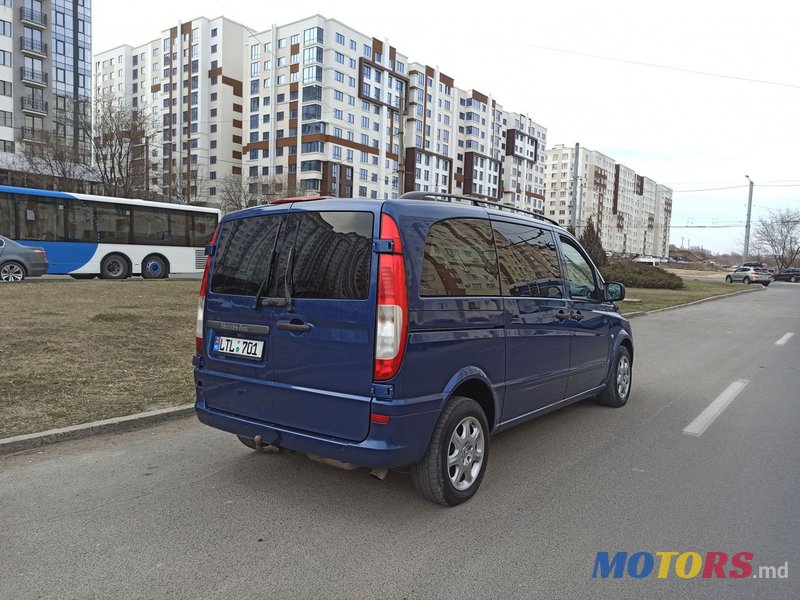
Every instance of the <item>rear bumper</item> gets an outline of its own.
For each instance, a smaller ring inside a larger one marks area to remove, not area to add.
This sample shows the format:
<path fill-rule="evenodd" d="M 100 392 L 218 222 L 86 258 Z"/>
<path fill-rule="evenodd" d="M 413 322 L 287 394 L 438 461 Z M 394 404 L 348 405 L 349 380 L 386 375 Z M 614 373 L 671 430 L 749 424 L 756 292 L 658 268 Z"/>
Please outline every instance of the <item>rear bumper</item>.
<path fill-rule="evenodd" d="M 48 272 L 48 263 L 38 263 L 30 266 L 28 273 L 27 273 L 29 277 L 36 277 L 44 275 Z"/>
<path fill-rule="evenodd" d="M 390 414 L 399 412 L 390 408 L 392 403 L 381 403 L 380 413 L 392 415 L 389 424 L 371 424 L 367 438 L 359 443 L 292 429 L 216 410 L 208 407 L 203 399 L 198 398 L 195 407 L 198 418 L 202 423 L 224 431 L 250 438 L 261 435 L 264 443 L 301 452 L 323 456 L 343 462 L 374 468 L 388 468 L 409 466 L 421 460 L 427 448 L 438 414 L 438 409 L 406 414 Z"/>

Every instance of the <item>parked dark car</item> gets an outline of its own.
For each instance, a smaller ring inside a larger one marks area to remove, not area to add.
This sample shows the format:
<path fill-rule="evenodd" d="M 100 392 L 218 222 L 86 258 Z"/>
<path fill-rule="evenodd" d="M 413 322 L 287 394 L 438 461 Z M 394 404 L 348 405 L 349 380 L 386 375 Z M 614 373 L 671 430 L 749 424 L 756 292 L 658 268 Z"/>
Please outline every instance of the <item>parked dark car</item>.
<path fill-rule="evenodd" d="M 429 500 L 452 507 L 474 496 L 486 472 L 492 434 L 591 396 L 610 407 L 625 406 L 630 394 L 634 347 L 629 322 L 618 313 L 615 302 L 624 298 L 624 285 L 606 282 L 575 238 L 555 223 L 535 215 L 499 210 L 500 204 L 442 194 L 412 193 L 394 200 L 310 199 L 246 209 L 224 216 L 210 247 L 199 300 L 195 355 L 196 411 L 202 423 L 236 434 L 247 447 L 275 446 L 303 452 L 339 467 L 370 466 L 380 478 L 388 468 L 409 467 L 416 489 Z M 448 200 L 469 200 L 473 205 Z"/>
<path fill-rule="evenodd" d="M 779 281 L 783 281 L 796 282 L 800 281 L 800 268 L 787 268 L 780 270 L 780 272 L 774 275 L 774 280 Z"/>
<path fill-rule="evenodd" d="M 25 246 L 3 236 L 0 236 L 0 282 L 12 282 L 21 281 L 27 277 L 37 277 L 47 273 L 48 265 L 44 248 Z"/>

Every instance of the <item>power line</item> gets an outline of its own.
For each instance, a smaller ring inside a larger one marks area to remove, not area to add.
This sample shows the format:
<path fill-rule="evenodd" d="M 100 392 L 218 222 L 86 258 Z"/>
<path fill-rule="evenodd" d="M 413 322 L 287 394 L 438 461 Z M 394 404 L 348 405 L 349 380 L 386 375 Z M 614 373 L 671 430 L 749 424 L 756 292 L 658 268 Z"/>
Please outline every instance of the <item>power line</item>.
<path fill-rule="evenodd" d="M 702 71 L 672 66 L 607 56 L 534 44 L 518 42 L 511 42 L 517 45 L 526 46 L 556 52 L 610 61 L 662 69 L 693 74 L 762 84 L 796 89 L 800 89 L 800 85 L 795 84 L 750 78 L 746 77 Z"/>

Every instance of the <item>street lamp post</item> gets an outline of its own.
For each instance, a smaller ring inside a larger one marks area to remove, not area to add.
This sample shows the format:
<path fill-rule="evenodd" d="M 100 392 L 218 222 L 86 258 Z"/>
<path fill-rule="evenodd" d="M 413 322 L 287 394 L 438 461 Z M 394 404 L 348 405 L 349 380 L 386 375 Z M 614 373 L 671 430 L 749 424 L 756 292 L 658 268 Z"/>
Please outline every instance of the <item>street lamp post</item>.
<path fill-rule="evenodd" d="M 754 184 L 749 175 L 745 175 L 749 182 L 749 188 L 748 203 L 746 225 L 743 254 L 743 263 L 748 261 L 751 221 L 751 215 L 753 191 Z"/>

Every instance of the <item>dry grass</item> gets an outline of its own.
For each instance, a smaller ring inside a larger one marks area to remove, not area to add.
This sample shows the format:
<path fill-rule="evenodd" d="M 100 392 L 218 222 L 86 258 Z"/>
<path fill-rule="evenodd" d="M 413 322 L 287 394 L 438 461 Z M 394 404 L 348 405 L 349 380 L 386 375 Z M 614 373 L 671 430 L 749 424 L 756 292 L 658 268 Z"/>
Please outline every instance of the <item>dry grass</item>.
<path fill-rule="evenodd" d="M 65 281 L 58 280 L 0 284 L 0 336 L 0 438 L 188 403 L 194 400 L 191 358 L 194 351 L 194 322 L 199 281 L 194 280 Z"/>

